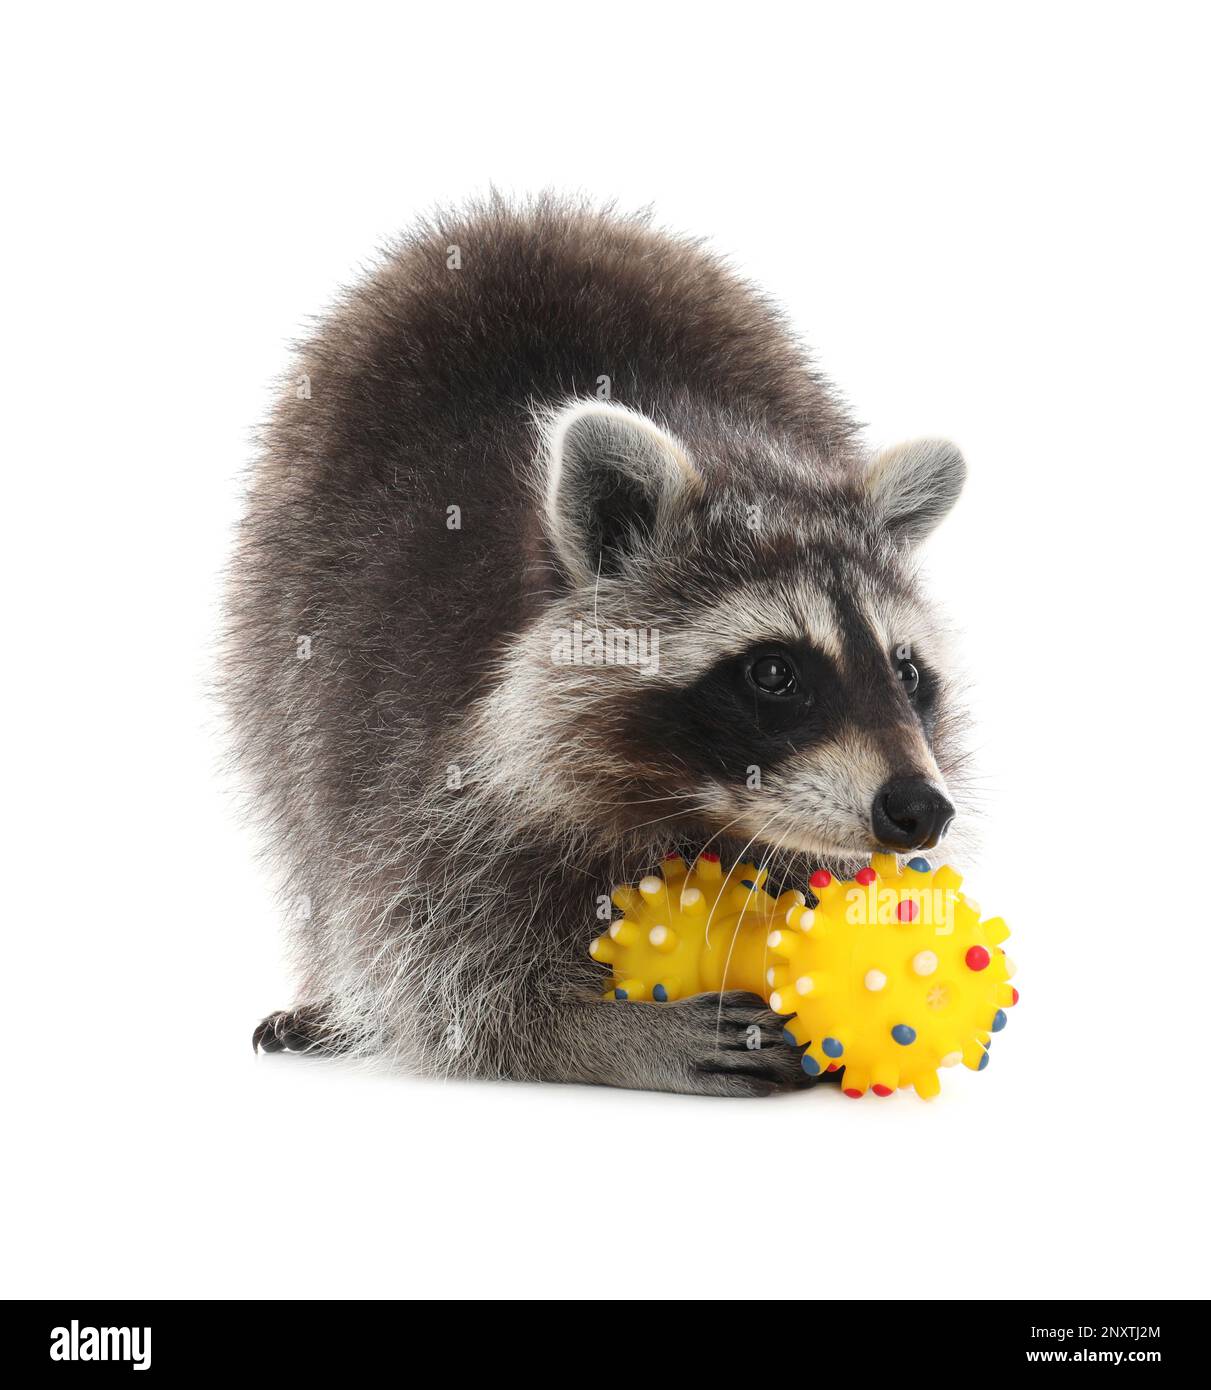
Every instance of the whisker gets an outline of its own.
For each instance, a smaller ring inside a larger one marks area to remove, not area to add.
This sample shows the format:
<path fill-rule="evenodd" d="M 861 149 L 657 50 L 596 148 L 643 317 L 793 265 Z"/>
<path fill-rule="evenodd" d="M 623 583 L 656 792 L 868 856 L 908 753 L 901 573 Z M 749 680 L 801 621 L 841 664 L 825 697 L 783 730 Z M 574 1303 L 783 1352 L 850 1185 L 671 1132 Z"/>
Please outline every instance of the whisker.
<path fill-rule="evenodd" d="M 767 827 L 777 818 L 777 811 L 773 816 L 754 834 L 741 850 L 733 865 L 729 866 L 729 871 L 742 861 L 747 850 Z M 715 908 L 720 900 L 717 898 L 715 904 L 708 915 L 705 940 L 708 945 L 710 941 L 710 926 L 713 919 Z M 734 824 L 743 817 L 739 816 L 728 825 Z"/>
<path fill-rule="evenodd" d="M 776 812 L 758 829 L 742 849 L 736 860 L 737 865 L 741 863 L 748 849 L 778 816 Z M 727 968 L 728 969 L 740 930 L 740 920 L 738 916 L 724 964 L 723 983 L 726 989 Z M 723 1002 L 723 991 L 721 990 L 717 1011 L 716 1030 L 716 1042 L 720 1034 Z M 750 902 L 755 891 L 755 879 L 754 887 L 749 890 L 744 907 Z M 709 927 L 714 914 L 713 906 L 707 922 L 707 940 L 709 943 Z M 716 907 L 719 899 L 716 899 Z"/>
<path fill-rule="evenodd" d="M 629 830 L 635 830 L 666 821 L 679 818 L 685 814 L 684 809 L 670 813 L 667 815 L 655 818 L 639 823 L 636 825 L 628 827 Z M 708 807 L 702 806 L 697 809 L 705 811 Z"/>

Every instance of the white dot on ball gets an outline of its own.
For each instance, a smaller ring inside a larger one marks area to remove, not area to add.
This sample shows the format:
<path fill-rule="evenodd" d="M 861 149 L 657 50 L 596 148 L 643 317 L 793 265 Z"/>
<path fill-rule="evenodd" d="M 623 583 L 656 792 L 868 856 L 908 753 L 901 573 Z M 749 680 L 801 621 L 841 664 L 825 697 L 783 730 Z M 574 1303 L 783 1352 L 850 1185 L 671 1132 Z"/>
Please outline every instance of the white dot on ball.
<path fill-rule="evenodd" d="M 927 976 L 935 972 L 938 966 L 938 957 L 933 951 L 921 951 L 912 959 L 912 968 L 918 976 Z"/>
<path fill-rule="evenodd" d="M 780 943 L 782 939 L 781 932 L 775 930 L 768 935 L 767 942 L 768 947 L 777 947 Z"/>
<path fill-rule="evenodd" d="M 646 895 L 653 895 L 660 891 L 663 886 L 662 880 L 654 876 L 647 876 L 640 881 L 639 886 L 640 892 Z"/>
<path fill-rule="evenodd" d="M 814 912 L 809 909 L 805 909 L 796 924 L 802 932 L 811 930 L 814 924 Z M 793 907 L 790 911 L 796 911 Z"/>
<path fill-rule="evenodd" d="M 887 982 L 887 977 L 883 972 L 871 969 L 865 976 L 864 983 L 867 990 L 874 991 L 878 991 L 883 989 Z"/>
<path fill-rule="evenodd" d="M 951 1067 L 957 1065 L 962 1059 L 962 1052 L 952 1052 L 942 1057 L 939 1064 L 944 1067 Z"/>
<path fill-rule="evenodd" d="M 772 1010 L 777 1013 L 783 1013 L 781 996 L 778 992 L 774 992 L 770 996 L 769 1002 Z"/>
<path fill-rule="evenodd" d="M 814 988 L 814 980 L 809 976 L 800 976 L 796 981 L 796 989 L 800 995 L 808 995 Z"/>
<path fill-rule="evenodd" d="M 649 933 L 649 940 L 652 945 L 660 945 L 668 938 L 668 927 L 659 925 L 652 928 Z"/>
<path fill-rule="evenodd" d="M 681 898 L 682 906 L 686 907 L 694 905 L 702 899 L 702 895 L 701 891 L 695 888 L 689 888 L 684 891 Z"/>
<path fill-rule="evenodd" d="M 774 984 L 776 972 L 774 967 L 770 967 L 766 973 L 766 982 L 771 986 Z"/>
<path fill-rule="evenodd" d="M 620 919 L 619 921 L 612 923 L 609 929 L 609 935 L 616 940 L 623 925 L 623 921 Z"/>

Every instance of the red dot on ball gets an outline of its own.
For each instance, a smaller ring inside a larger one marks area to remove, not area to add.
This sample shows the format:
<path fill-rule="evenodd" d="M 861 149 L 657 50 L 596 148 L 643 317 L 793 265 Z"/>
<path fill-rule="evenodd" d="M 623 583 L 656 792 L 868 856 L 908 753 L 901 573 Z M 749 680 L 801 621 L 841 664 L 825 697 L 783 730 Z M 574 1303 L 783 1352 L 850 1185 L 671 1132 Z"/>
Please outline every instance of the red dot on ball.
<path fill-rule="evenodd" d="M 875 881 L 877 875 L 873 868 L 868 867 L 860 870 L 855 876 L 855 880 L 858 884 L 867 885 Z"/>
<path fill-rule="evenodd" d="M 854 1088 L 846 1088 L 843 1093 L 848 1097 L 856 1099 L 861 1098 L 864 1093 L 862 1090 Z"/>
<path fill-rule="evenodd" d="M 990 964 L 990 955 L 986 948 L 978 944 L 968 949 L 965 958 L 966 964 L 972 971 L 981 971 Z"/>
<path fill-rule="evenodd" d="M 1013 996 L 1012 1001 L 1013 1005 L 1016 1005 L 1019 1001 L 1020 995 L 1016 987 L 1011 987 Z"/>
<path fill-rule="evenodd" d="M 884 1085 L 876 1084 L 872 1086 L 873 1093 L 883 1098 L 892 1094 L 892 1089 Z"/>
<path fill-rule="evenodd" d="M 910 899 L 904 899 L 897 906 L 896 913 L 899 920 L 903 922 L 910 922 L 916 919 L 918 911 L 917 904 Z"/>
<path fill-rule="evenodd" d="M 826 1069 L 829 1072 L 833 1072 L 839 1070 L 839 1064 L 832 1062 L 834 1063 L 829 1063 Z"/>
<path fill-rule="evenodd" d="M 704 851 L 701 853 L 700 858 L 705 861 L 713 863 L 719 862 L 720 857 L 718 853 Z"/>
<path fill-rule="evenodd" d="M 832 876 L 830 872 L 822 869 L 817 871 L 811 875 L 809 882 L 812 888 L 821 888 L 830 884 L 832 880 Z"/>

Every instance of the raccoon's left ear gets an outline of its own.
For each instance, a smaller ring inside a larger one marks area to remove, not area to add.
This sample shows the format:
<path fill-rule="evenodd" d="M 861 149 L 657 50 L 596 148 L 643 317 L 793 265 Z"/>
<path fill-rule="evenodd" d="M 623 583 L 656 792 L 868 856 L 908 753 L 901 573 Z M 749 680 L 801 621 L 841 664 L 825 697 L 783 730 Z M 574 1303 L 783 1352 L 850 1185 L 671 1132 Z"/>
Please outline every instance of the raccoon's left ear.
<path fill-rule="evenodd" d="M 910 545 L 918 544 L 945 518 L 960 495 L 966 476 L 966 464 L 960 451 L 952 442 L 939 439 L 923 439 L 902 444 L 883 451 L 872 460 L 865 475 L 864 486 L 883 525 L 898 539 Z"/>
<path fill-rule="evenodd" d="M 599 574 L 616 573 L 645 540 L 670 524 L 701 487 L 701 477 L 678 442 L 644 414 L 613 404 L 593 401 L 568 404 L 545 421 L 548 471 L 546 513 L 550 538 L 569 576 L 581 583 L 592 583 Z"/>

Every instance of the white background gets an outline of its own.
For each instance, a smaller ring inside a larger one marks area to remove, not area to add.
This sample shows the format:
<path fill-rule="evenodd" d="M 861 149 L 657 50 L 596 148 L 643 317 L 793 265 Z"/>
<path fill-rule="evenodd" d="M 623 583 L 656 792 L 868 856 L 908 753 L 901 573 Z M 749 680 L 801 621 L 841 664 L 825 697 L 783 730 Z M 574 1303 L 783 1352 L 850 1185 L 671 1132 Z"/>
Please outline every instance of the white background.
<path fill-rule="evenodd" d="M 1206 36 L 1194 5 L 475 4 L 415 6 L 25 7 L 5 42 L 4 398 L 5 800 L 10 887 L 3 940 L 3 1293 L 48 1296 L 1207 1296 L 1206 1086 L 1211 1023 L 1203 873 L 1211 797 L 1205 758 L 1208 279 Z M 983 765 L 983 851 L 966 879 L 985 907 L 1009 918 L 1023 999 L 984 1074 L 946 1072 L 942 1098 L 851 1102 L 831 1092 L 744 1103 L 566 1088 L 427 1083 L 251 1053 L 251 1025 L 290 998 L 269 882 L 220 789 L 209 705 L 216 590 L 252 441 L 289 340 L 386 237 L 431 205 L 494 183 L 509 191 L 581 188 L 707 236 L 784 303 L 879 444 L 924 432 L 951 434 L 970 459 L 970 489 L 931 547 L 933 583 L 966 633 Z"/>

